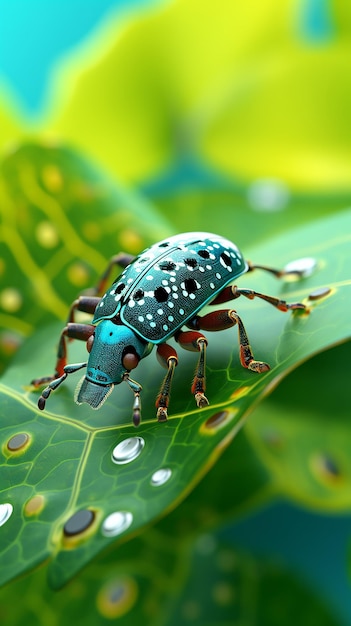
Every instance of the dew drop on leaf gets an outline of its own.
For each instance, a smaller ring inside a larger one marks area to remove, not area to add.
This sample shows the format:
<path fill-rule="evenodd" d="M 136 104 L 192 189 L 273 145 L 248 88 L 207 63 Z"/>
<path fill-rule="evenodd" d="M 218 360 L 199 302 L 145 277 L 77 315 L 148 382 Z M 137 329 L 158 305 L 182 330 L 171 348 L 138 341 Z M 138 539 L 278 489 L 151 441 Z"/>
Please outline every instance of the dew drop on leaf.
<path fill-rule="evenodd" d="M 13 510 L 13 506 L 9 503 L 2 503 L 4 504 L 0 504 L 0 526 L 2 526 L 8 521 L 12 514 Z"/>
<path fill-rule="evenodd" d="M 120 442 L 114 449 L 112 453 L 112 459 L 114 463 L 119 464 L 125 464 L 130 462 L 136 459 L 141 453 L 144 447 L 145 443 L 144 439 L 140 437 L 131 437 Z"/>
<path fill-rule="evenodd" d="M 311 257 L 305 257 L 303 258 L 297 259 L 290 262 L 284 267 L 284 271 L 289 274 L 293 274 L 294 272 L 301 277 L 305 278 L 311 276 L 318 267 L 318 263 L 316 259 Z"/>
<path fill-rule="evenodd" d="M 163 468 L 158 470 L 152 475 L 151 480 L 151 484 L 154 486 L 160 486 L 164 484 L 170 479 L 172 474 L 172 470 L 168 468 Z"/>
<path fill-rule="evenodd" d="M 132 513 L 125 511 L 116 511 L 108 516 L 104 521 L 102 527 L 102 532 L 105 536 L 110 537 L 116 536 L 120 534 L 126 530 L 130 527 L 133 521 L 133 517 Z"/>

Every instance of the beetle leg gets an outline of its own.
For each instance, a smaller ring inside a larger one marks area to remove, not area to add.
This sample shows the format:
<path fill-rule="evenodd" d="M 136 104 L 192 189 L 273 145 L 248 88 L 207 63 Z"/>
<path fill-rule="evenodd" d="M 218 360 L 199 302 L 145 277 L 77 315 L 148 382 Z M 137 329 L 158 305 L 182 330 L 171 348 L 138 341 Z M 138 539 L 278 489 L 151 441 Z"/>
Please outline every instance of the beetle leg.
<path fill-rule="evenodd" d="M 304 273 L 303 269 L 302 271 L 296 270 L 290 271 L 282 270 L 270 267 L 271 266 L 260 265 L 254 264 L 249 261 L 248 262 L 248 272 L 253 271 L 256 269 L 258 269 L 266 271 L 274 275 L 275 277 L 280 278 L 287 276 L 293 275 L 303 277 Z"/>
<path fill-rule="evenodd" d="M 206 383 L 205 373 L 206 361 L 206 349 L 208 342 L 205 336 L 198 332 L 192 331 L 181 331 L 176 336 L 176 341 L 185 349 L 192 351 L 199 351 L 200 353 L 191 389 L 198 407 L 202 408 L 208 405 L 209 401 L 205 395 Z"/>
<path fill-rule="evenodd" d="M 178 363 L 178 358 L 176 350 L 171 346 L 166 343 L 164 343 L 157 346 L 157 356 L 158 360 L 162 366 L 167 368 L 167 373 L 162 383 L 160 391 L 156 399 L 157 417 L 158 421 L 162 422 L 167 420 L 167 410 L 169 401 L 171 385 L 175 368 Z"/>
<path fill-rule="evenodd" d="M 284 300 L 248 289 L 242 289 L 234 285 L 225 287 L 211 303 L 211 305 L 215 305 L 235 299 L 241 296 L 243 296 L 251 300 L 256 297 L 261 299 L 276 307 L 279 310 L 284 312 L 297 309 L 307 310 L 307 307 L 301 303 L 288 303 Z"/>
<path fill-rule="evenodd" d="M 75 312 L 78 311 L 87 313 L 94 314 L 96 307 L 102 299 L 100 297 L 90 296 L 81 296 L 75 300 L 71 305 L 67 321 L 71 323 L 75 321 Z"/>
<path fill-rule="evenodd" d="M 45 408 L 46 401 L 50 395 L 52 391 L 58 388 L 64 381 L 67 378 L 68 374 L 73 373 L 87 366 L 87 363 L 80 363 L 76 364 L 65 365 L 63 369 L 63 374 L 59 377 L 52 380 L 49 384 L 42 392 L 39 398 L 38 403 L 38 408 L 43 411 Z"/>
<path fill-rule="evenodd" d="M 121 252 L 111 258 L 106 268 L 103 273 L 100 277 L 95 287 L 91 290 L 90 290 L 93 295 L 102 296 L 105 292 L 107 288 L 110 274 L 112 270 L 115 266 L 119 266 L 124 269 L 134 260 L 135 256 Z"/>
<path fill-rule="evenodd" d="M 238 326 L 240 353 L 240 359 L 242 366 L 252 371 L 260 373 L 267 371 L 271 368 L 267 363 L 255 360 L 244 325 L 240 317 L 234 310 L 227 309 L 213 312 L 201 317 L 202 316 L 195 316 L 189 324 L 191 327 L 208 331 L 218 331 L 227 329 L 235 325 Z"/>
<path fill-rule="evenodd" d="M 32 380 L 31 383 L 35 388 L 42 386 L 43 384 L 53 382 L 63 376 L 64 374 L 67 363 L 67 338 L 72 339 L 76 339 L 86 341 L 92 336 L 95 331 L 95 326 L 88 324 L 68 323 L 61 332 L 57 353 L 57 358 L 55 372 L 53 376 L 47 376 Z"/>
<path fill-rule="evenodd" d="M 127 382 L 134 394 L 133 413 L 133 423 L 136 427 L 140 424 L 141 418 L 141 406 L 140 393 L 142 389 L 141 385 L 132 379 L 129 378 L 129 373 L 125 373 L 123 380 Z"/>

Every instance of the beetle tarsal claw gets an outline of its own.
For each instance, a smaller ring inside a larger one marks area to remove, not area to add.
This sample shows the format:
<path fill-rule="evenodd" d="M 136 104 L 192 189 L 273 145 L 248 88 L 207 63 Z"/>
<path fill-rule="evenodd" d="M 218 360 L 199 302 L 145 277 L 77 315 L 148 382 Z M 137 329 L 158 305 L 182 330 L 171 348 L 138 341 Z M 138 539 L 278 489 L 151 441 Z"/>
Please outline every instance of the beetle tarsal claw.
<path fill-rule="evenodd" d="M 266 372 L 270 370 L 270 365 L 264 362 L 254 360 L 250 362 L 248 366 L 247 366 L 249 370 L 258 373 L 262 373 Z"/>
<path fill-rule="evenodd" d="M 163 422 L 167 421 L 168 417 L 167 412 L 167 408 L 162 406 L 158 408 L 157 413 L 157 418 L 158 422 Z"/>
<path fill-rule="evenodd" d="M 209 405 L 209 402 L 207 398 L 204 394 L 203 392 L 197 392 L 194 397 L 198 408 L 203 408 Z"/>

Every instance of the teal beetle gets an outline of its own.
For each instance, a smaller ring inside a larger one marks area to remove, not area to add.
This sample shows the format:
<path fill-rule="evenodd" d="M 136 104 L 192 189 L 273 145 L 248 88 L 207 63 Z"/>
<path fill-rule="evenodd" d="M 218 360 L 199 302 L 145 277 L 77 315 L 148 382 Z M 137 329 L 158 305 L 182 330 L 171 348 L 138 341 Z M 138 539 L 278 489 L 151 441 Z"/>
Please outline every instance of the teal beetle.
<path fill-rule="evenodd" d="M 282 311 L 306 308 L 302 303 L 291 303 L 248 289 L 240 289 L 232 283 L 239 276 L 256 268 L 264 269 L 281 278 L 286 272 L 263 266 L 247 263 L 235 244 L 221 236 L 209 233 L 195 232 L 170 237 L 148 248 L 135 258 L 120 254 L 113 258 L 95 290 L 97 294 L 103 293 L 112 265 L 124 265 L 124 271 L 107 290 L 103 296 L 81 296 L 72 305 L 68 322 L 60 337 L 55 375 L 31 381 L 35 387 L 48 383 L 37 403 L 42 410 L 51 391 L 57 388 L 69 374 L 86 367 L 86 374 L 78 385 L 74 400 L 79 404 L 85 402 L 95 409 L 100 408 L 116 384 L 126 381 L 134 393 L 133 422 L 138 425 L 141 417 L 140 398 L 141 385 L 130 378 L 130 373 L 156 344 L 158 361 L 168 370 L 156 400 L 157 420 L 166 421 L 171 383 L 178 358 L 175 348 L 166 341 L 172 337 L 182 347 L 199 353 L 195 375 L 191 389 L 198 407 L 204 407 L 209 403 L 205 395 L 205 362 L 207 339 L 200 331 L 220 331 L 238 325 L 241 364 L 252 371 L 260 373 L 269 370 L 269 365 L 254 358 L 242 320 L 234 309 L 220 309 L 202 316 L 198 314 L 205 305 L 216 305 L 244 296 L 250 299 L 259 297 Z M 86 340 L 89 358 L 87 363 L 67 365 L 67 338 Z M 79 324 L 74 321 L 75 310 L 95 314 L 91 324 Z"/>

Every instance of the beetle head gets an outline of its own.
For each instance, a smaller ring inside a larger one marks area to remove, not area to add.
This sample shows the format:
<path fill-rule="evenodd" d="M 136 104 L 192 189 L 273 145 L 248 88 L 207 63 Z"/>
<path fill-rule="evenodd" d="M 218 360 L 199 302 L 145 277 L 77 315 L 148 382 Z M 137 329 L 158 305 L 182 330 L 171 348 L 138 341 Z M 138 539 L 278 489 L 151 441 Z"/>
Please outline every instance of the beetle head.
<path fill-rule="evenodd" d="M 141 358 L 149 352 L 148 344 L 137 336 L 133 330 L 117 321 L 107 319 L 100 322 L 96 328 L 93 340 L 89 338 L 87 348 L 90 353 L 87 368 L 87 373 L 78 384 L 75 395 L 76 404 L 87 403 L 93 408 L 98 410 L 112 391 L 115 384 L 119 384 L 126 379 L 126 374 L 137 366 Z"/>

